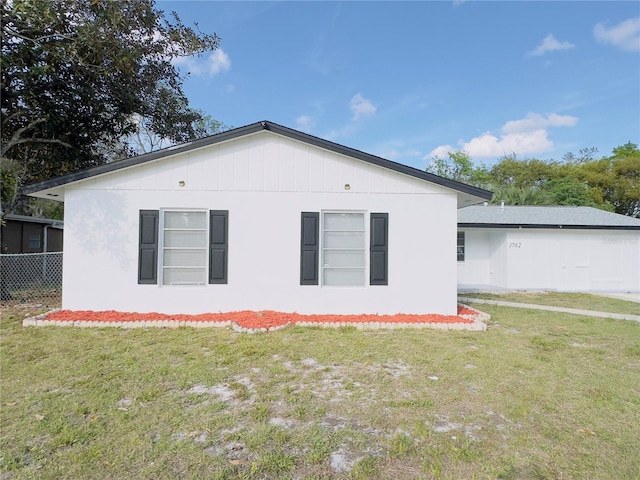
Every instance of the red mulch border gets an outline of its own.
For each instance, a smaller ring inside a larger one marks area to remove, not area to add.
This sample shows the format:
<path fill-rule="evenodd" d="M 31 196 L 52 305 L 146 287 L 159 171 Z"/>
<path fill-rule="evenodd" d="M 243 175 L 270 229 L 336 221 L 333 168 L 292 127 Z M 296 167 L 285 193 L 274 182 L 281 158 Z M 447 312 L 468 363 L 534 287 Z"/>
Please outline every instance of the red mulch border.
<path fill-rule="evenodd" d="M 218 323 L 227 322 L 234 323 L 243 328 L 252 330 L 263 329 L 267 330 L 292 324 L 338 324 L 342 325 L 371 323 L 394 324 L 474 324 L 480 312 L 459 304 L 457 315 L 421 314 L 407 314 L 383 315 L 371 314 L 349 315 L 332 315 L 328 314 L 316 315 L 306 315 L 295 313 L 287 313 L 272 311 L 242 311 L 222 313 L 209 313 L 193 315 L 177 314 L 123 312 L 115 311 L 67 310 L 60 310 L 48 313 L 38 319 L 56 322 L 94 322 L 103 323 L 156 322 L 166 321 L 183 323 L 190 322 L 211 322 Z"/>

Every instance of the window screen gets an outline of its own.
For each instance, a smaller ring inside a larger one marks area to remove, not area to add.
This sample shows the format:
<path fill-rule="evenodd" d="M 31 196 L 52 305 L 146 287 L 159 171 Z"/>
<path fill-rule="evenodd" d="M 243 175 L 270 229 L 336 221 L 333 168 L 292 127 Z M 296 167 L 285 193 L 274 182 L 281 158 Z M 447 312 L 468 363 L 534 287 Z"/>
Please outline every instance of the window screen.
<path fill-rule="evenodd" d="M 324 285 L 339 286 L 361 286 L 365 284 L 365 220 L 364 213 L 350 212 L 324 212 L 323 216 L 322 235 L 322 275 Z"/>
<path fill-rule="evenodd" d="M 163 285 L 202 285 L 206 283 L 207 257 L 207 214 L 203 211 L 164 211 L 162 265 Z"/>

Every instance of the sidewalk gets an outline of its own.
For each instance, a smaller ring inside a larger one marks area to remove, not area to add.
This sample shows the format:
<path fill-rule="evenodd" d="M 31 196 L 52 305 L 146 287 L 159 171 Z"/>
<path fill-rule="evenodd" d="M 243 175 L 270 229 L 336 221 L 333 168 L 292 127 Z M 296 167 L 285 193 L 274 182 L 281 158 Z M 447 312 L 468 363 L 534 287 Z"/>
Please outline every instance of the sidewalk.
<path fill-rule="evenodd" d="M 621 299 L 626 301 L 630 301 L 640 303 L 640 293 L 593 293 L 597 295 L 613 298 Z"/>
<path fill-rule="evenodd" d="M 587 316 L 624 320 L 628 320 L 640 322 L 640 315 L 636 315 L 613 313 L 579 309 L 541 305 L 511 302 L 506 301 L 490 300 L 460 296 L 459 295 L 458 301 L 465 303 L 476 303 L 510 307 L 517 308 L 523 308 L 548 311 L 552 311 Z"/>

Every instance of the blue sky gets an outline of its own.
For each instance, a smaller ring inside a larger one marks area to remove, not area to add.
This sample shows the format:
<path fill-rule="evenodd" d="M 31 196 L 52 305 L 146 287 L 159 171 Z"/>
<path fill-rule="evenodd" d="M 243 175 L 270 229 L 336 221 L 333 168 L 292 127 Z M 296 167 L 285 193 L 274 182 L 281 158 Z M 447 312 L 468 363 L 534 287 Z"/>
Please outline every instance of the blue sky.
<path fill-rule="evenodd" d="M 519 158 L 561 159 L 564 154 L 595 146 L 602 157 L 626 142 L 640 143 L 640 1 L 506 2 L 464 1 L 402 2 L 268 2 L 158 1 L 156 6 L 167 13 L 175 10 L 186 24 L 197 22 L 201 32 L 216 33 L 223 39 L 219 50 L 196 58 L 182 59 L 176 63 L 187 76 L 183 85 L 191 104 L 232 127 L 268 120 L 423 170 L 435 155 L 446 156 L 447 150 L 465 150 L 475 162 L 491 165 L 502 155 L 516 153 Z"/>

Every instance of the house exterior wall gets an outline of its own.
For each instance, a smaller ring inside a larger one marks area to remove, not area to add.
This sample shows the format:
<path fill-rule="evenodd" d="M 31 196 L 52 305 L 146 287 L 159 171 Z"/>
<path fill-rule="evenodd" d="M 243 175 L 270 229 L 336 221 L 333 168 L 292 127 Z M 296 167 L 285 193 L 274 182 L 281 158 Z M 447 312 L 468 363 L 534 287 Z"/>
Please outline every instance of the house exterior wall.
<path fill-rule="evenodd" d="M 514 289 L 536 289 L 566 291 L 640 291 L 640 231 L 608 230 L 538 229 L 466 229 L 468 239 L 466 249 L 470 252 L 476 252 L 479 257 L 488 251 L 492 253 L 484 260 L 480 259 L 458 267 L 458 283 L 460 287 L 480 286 Z"/>
<path fill-rule="evenodd" d="M 465 256 L 464 261 L 459 261 L 457 265 L 458 269 L 458 278 L 464 280 L 464 283 L 472 285 L 488 285 L 491 281 L 490 271 L 491 257 L 491 247 L 492 243 L 490 239 L 491 232 L 487 231 L 469 230 L 465 230 Z"/>
<path fill-rule="evenodd" d="M 65 191 L 65 245 L 63 291 L 63 309 L 116 310 L 141 312 L 192 313 L 245 310 L 273 310 L 289 312 L 354 314 L 359 313 L 456 313 L 456 193 L 451 190 L 290 139 L 267 133 L 259 133 L 249 137 L 211 146 L 68 186 Z M 137 285 L 139 210 L 172 209 L 229 210 L 228 283 L 220 285 L 182 286 Z M 300 285 L 300 212 L 329 211 L 360 211 L 366 213 L 366 277 L 368 281 L 368 213 L 379 212 L 389 213 L 389 278 L 386 286 L 339 287 Z"/>

